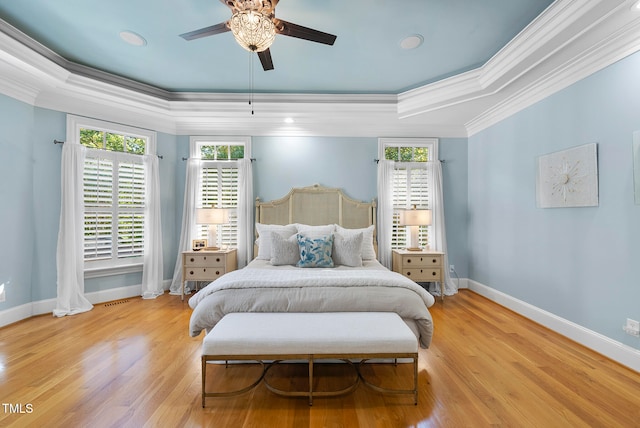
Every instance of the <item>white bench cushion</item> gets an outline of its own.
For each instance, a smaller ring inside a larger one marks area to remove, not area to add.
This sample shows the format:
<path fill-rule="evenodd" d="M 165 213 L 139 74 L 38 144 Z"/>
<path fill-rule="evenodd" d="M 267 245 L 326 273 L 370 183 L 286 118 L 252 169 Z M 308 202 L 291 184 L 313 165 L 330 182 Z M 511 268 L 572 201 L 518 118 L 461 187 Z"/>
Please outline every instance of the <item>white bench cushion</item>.
<path fill-rule="evenodd" d="M 225 315 L 222 319 L 206 336 L 203 343 L 203 355 L 252 355 L 321 354 L 418 353 L 418 340 L 412 331 L 396 313 L 386 312 L 335 312 L 333 313 L 233 313 Z"/>

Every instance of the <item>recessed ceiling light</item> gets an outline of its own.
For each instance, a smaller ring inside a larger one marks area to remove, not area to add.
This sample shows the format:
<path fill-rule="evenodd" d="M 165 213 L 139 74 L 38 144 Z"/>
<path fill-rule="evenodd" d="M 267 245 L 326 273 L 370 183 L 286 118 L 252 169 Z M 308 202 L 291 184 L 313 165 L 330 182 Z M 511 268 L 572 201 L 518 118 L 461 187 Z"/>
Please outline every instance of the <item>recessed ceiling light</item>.
<path fill-rule="evenodd" d="M 424 40 L 423 36 L 422 36 L 418 34 L 414 34 L 414 35 L 407 36 L 407 37 L 402 40 L 401 39 L 400 45 L 403 49 L 408 50 L 414 49 L 418 47 L 422 44 Z"/>
<path fill-rule="evenodd" d="M 126 30 L 119 33 L 120 37 L 126 42 L 131 45 L 138 46 L 144 46 L 148 43 L 147 42 L 142 36 L 134 32 L 127 30 Z"/>
<path fill-rule="evenodd" d="M 290 117 L 288 117 L 284 119 L 284 121 L 285 123 L 290 124 L 294 123 L 294 119 Z"/>

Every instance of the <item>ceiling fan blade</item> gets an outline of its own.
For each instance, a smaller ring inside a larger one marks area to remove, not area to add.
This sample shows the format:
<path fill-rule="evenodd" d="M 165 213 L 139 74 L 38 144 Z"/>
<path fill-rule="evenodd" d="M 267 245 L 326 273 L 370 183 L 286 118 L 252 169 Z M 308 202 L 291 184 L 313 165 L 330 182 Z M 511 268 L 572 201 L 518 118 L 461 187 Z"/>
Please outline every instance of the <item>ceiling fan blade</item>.
<path fill-rule="evenodd" d="M 226 32 L 230 30 L 226 21 L 212 26 L 206 27 L 179 35 L 187 41 L 209 36 Z"/>
<path fill-rule="evenodd" d="M 329 45 L 333 45 L 337 37 L 337 36 L 302 26 L 278 19 L 275 19 L 276 27 L 276 32 L 283 35 L 304 39 L 310 41 Z"/>
<path fill-rule="evenodd" d="M 264 70 L 265 71 L 273 70 L 274 68 L 271 55 L 269 49 L 268 48 L 265 50 L 257 53 L 260 60 Z"/>

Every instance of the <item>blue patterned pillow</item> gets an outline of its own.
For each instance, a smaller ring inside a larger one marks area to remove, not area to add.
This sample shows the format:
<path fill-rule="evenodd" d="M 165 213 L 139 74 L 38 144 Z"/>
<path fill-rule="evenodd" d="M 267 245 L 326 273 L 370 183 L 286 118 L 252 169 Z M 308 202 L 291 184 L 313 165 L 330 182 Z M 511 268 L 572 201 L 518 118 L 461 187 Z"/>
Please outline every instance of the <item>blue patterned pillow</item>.
<path fill-rule="evenodd" d="M 298 261 L 297 266 L 304 268 L 320 267 L 329 268 L 334 267 L 334 263 L 332 257 L 331 258 L 334 238 L 332 235 L 310 238 L 298 233 L 297 237 L 300 254 L 300 261 Z"/>

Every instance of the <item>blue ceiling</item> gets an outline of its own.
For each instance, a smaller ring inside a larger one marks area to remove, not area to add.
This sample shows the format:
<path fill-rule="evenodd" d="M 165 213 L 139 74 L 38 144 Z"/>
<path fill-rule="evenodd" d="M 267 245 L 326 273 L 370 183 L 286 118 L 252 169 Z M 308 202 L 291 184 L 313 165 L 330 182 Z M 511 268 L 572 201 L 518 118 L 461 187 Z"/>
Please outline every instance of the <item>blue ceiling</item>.
<path fill-rule="evenodd" d="M 69 61 L 173 92 L 250 92 L 250 68 L 253 61 L 253 88 L 254 92 L 350 94 L 395 94 L 481 66 L 510 41 L 550 4 L 551 0 L 281 0 L 276 9 L 276 18 L 337 35 L 335 45 L 329 46 L 279 35 L 270 49 L 275 70 L 264 72 L 257 57 L 242 49 L 229 32 L 191 41 L 184 41 L 179 34 L 226 21 L 230 16 L 230 10 L 218 0 L 67 0 L 54 2 L 50 0 L 0 1 L 0 18 Z M 118 36 L 124 29 L 143 35 L 147 42 L 145 46 L 131 46 Z M 415 50 L 403 50 L 400 46 L 401 39 L 413 34 L 420 34 L 425 42 Z"/>

